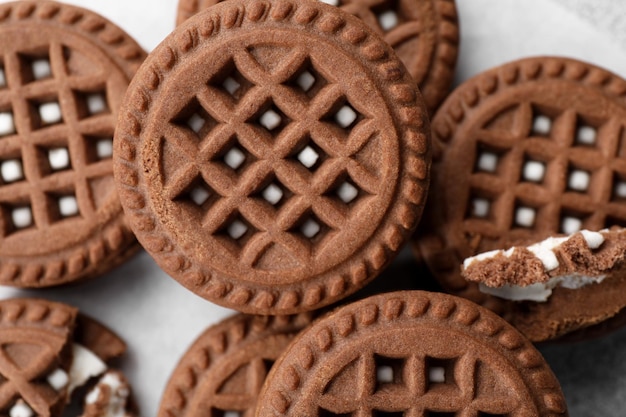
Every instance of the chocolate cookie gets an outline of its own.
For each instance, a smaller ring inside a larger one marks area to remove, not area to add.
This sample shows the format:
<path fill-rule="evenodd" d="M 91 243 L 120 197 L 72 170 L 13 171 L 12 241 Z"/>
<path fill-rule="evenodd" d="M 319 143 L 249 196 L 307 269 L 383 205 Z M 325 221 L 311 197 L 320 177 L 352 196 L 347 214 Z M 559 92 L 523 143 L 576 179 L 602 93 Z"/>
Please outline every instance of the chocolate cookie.
<path fill-rule="evenodd" d="M 419 92 L 393 51 L 359 19 L 324 3 L 283 0 L 252 2 L 231 0 L 212 7 L 182 25 L 153 52 L 130 85 L 116 134 L 114 157 L 115 176 L 127 217 L 140 242 L 166 272 L 201 297 L 241 311 L 268 314 L 286 314 L 319 308 L 352 293 L 376 276 L 392 259 L 419 220 L 428 182 L 430 126 Z"/>
<path fill-rule="evenodd" d="M 34 299 L 12 299 L 0 301 L 0 392 L 0 414 L 13 416 L 61 416 L 74 392 L 89 386 L 91 378 L 102 377 L 85 399 L 85 417 L 105 417 L 113 415 L 102 410 L 113 409 L 120 411 L 120 416 L 135 415 L 134 406 L 129 399 L 130 391 L 123 377 L 117 377 L 118 381 L 125 383 L 125 391 L 119 392 L 117 401 L 109 401 L 111 389 L 105 399 L 99 392 L 103 385 L 112 385 L 111 381 L 119 373 L 108 370 L 107 361 L 122 354 L 125 349 L 124 342 L 107 328 L 91 319 L 79 316 L 77 310 L 67 305 Z M 110 347 L 100 346 L 101 341 L 110 342 Z M 106 352 L 100 357 L 96 352 Z"/>
<path fill-rule="evenodd" d="M 111 154 L 118 109 L 129 82 L 145 55 L 137 43 L 117 27 L 102 17 L 83 9 L 48 1 L 21 1 L 0 6 L 0 284 L 22 287 L 42 287 L 61 284 L 102 273 L 127 258 L 137 245 L 125 222 L 113 179 Z"/>
<path fill-rule="evenodd" d="M 158 417 L 167 417 L 198 416 L 205 414 L 211 416 L 253 416 L 256 408 L 258 394 L 273 363 L 296 335 L 300 331 L 311 322 L 311 315 L 302 314 L 295 316 L 257 316 L 237 315 L 210 328 L 199 337 L 184 355 L 170 379 L 163 396 Z"/>
<path fill-rule="evenodd" d="M 598 324 L 619 314 L 626 305 L 626 229 L 617 228 L 598 232 L 582 231 L 569 236 L 557 238 L 553 237 L 526 247 L 515 247 L 505 250 L 496 250 L 465 259 L 462 274 L 468 281 L 478 282 L 480 291 L 507 300 L 526 301 L 511 317 L 511 321 L 518 329 L 539 339 L 547 333 L 552 338 L 586 327 Z M 558 287 L 563 295 L 556 301 L 551 300 L 553 292 Z M 615 328 L 611 324 L 608 329 Z M 615 318 L 620 322 L 624 320 Z"/>
<path fill-rule="evenodd" d="M 418 84 L 428 110 L 433 113 L 448 93 L 452 84 L 459 46 L 459 34 L 457 13 L 454 0 L 320 0 L 325 3 L 340 7 L 347 12 L 359 17 L 381 36 L 396 52 Z M 177 21 L 179 25 L 195 14 L 224 0 L 179 0 Z"/>
<path fill-rule="evenodd" d="M 559 234 L 570 234 L 582 229 L 597 231 L 615 225 L 626 225 L 626 144 L 621 133 L 624 127 L 626 82 L 615 75 L 589 64 L 564 58 L 538 57 L 513 62 L 480 74 L 459 87 L 442 106 L 433 121 L 434 146 L 432 192 L 418 243 L 423 257 L 437 278 L 448 291 L 469 298 L 498 312 L 510 320 L 515 320 L 511 312 L 519 306 L 482 294 L 477 285 L 463 280 L 459 267 L 464 259 L 487 251 L 531 244 Z M 534 341 L 557 336 L 545 333 L 541 335 L 526 334 Z M 555 288 L 550 303 L 561 297 L 562 288 Z"/>
<path fill-rule="evenodd" d="M 256 417 L 283 416 L 493 416 L 567 416 L 566 405 L 557 380 L 540 354 L 519 332 L 493 313 L 466 300 L 443 294 L 416 291 L 391 293 L 373 297 L 341 308 L 315 323 L 294 340 L 275 364 L 260 395 Z"/>

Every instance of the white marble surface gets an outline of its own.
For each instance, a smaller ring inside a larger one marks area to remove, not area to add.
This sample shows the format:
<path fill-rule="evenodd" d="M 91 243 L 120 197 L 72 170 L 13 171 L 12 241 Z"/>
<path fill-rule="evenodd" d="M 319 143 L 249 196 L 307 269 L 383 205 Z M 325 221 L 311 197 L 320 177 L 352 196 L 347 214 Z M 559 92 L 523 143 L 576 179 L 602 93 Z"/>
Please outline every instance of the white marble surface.
<path fill-rule="evenodd" d="M 78 286 L 40 291 L 19 291 L 0 287 L 0 298 L 15 296 L 37 296 L 71 303 L 115 329 L 129 343 L 129 352 L 124 369 L 135 388 L 136 395 L 144 416 L 155 416 L 163 388 L 178 359 L 187 347 L 204 328 L 229 314 L 228 310 L 215 306 L 193 295 L 164 274 L 145 252 L 106 276 Z M 462 46 L 457 77 L 457 83 L 494 65 L 525 56 L 545 54 L 565 55 L 588 60 L 626 76 L 626 1 L 616 0 L 457 0 L 462 28 Z M 626 406 L 623 396 L 626 385 L 626 331 L 602 339 L 571 346 L 550 346 L 543 350 L 562 382 L 573 417 L 588 417 L 621 416 Z M 69 2 L 100 12 L 132 34 L 149 51 L 174 28 L 176 0 L 73 0 Z M 382 279 L 393 279 L 396 274 L 411 276 L 414 265 L 405 260 Z"/>

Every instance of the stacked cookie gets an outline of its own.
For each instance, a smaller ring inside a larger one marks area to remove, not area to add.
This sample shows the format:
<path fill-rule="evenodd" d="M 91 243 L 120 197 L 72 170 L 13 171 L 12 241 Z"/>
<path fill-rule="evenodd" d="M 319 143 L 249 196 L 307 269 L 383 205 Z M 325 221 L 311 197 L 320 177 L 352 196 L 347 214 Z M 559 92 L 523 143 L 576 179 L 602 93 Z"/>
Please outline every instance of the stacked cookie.
<path fill-rule="evenodd" d="M 422 257 L 445 289 L 486 306 L 502 315 L 533 341 L 551 340 L 601 323 L 611 318 L 623 322 L 620 313 L 626 302 L 620 289 L 623 284 L 624 248 L 619 237 L 626 218 L 623 193 L 624 169 L 622 130 L 623 98 L 626 82 L 619 77 L 593 65 L 565 58 L 542 57 L 519 60 L 483 73 L 468 81 L 451 94 L 433 120 L 434 154 L 432 192 L 417 243 Z M 529 298 L 521 293 L 540 290 L 549 275 L 555 277 L 560 274 L 563 280 L 549 282 L 550 297 Z M 616 226 L 619 231 L 603 231 Z"/>

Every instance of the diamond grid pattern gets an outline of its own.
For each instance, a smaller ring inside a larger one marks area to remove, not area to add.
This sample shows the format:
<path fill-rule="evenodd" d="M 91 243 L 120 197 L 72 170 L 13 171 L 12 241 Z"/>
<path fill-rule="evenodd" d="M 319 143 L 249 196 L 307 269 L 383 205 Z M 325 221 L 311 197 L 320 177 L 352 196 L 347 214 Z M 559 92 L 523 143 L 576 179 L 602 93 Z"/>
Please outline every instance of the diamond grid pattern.
<path fill-rule="evenodd" d="M 215 121 L 215 126 L 204 134 L 201 140 L 177 118 L 170 123 L 163 137 L 189 162 L 166 181 L 166 194 L 173 200 L 180 200 L 188 192 L 191 178 L 201 178 L 219 197 L 203 208 L 203 227 L 222 240 L 230 238 L 233 242 L 224 242 L 229 249 L 238 248 L 240 260 L 250 266 L 269 245 L 279 244 L 303 262 L 307 262 L 315 246 L 334 230 L 341 229 L 351 212 L 326 194 L 336 187 L 339 178 L 350 178 L 348 190 L 343 192 L 351 203 L 360 195 L 375 194 L 378 180 L 353 158 L 377 132 L 372 123 L 356 109 L 339 86 L 323 78 L 313 66 L 304 50 L 293 50 L 271 73 L 256 62 L 250 51 L 242 51 L 226 61 L 222 68 L 190 102 L 198 104 L 199 108 L 185 110 L 187 114 L 204 113 Z M 233 225 L 235 216 L 254 233 L 244 232 L 245 241 L 239 241 L 238 234 L 222 233 Z M 335 115 L 342 105 L 356 112 L 350 124 L 342 126 L 335 119 Z M 224 156 L 234 149 L 246 157 L 237 169 L 224 161 Z M 225 87 L 236 88 L 229 79 L 246 88 L 235 99 Z"/>
<path fill-rule="evenodd" d="M 14 117 L 16 134 L 2 136 L 5 153 L 22 161 L 24 176 L 14 184 L 4 182 L 0 188 L 1 221 L 4 226 L 0 232 L 3 237 L 23 228 L 13 223 L 12 207 L 30 207 L 33 227 L 40 229 L 51 227 L 66 216 L 60 215 L 58 208 L 49 206 L 50 197 L 61 195 L 74 195 L 79 208 L 79 215 L 85 218 L 94 216 L 97 208 L 91 195 L 90 181 L 100 177 L 112 175 L 112 165 L 106 156 L 96 157 L 90 156 L 90 137 L 112 137 L 114 121 L 106 102 L 106 72 L 92 78 L 70 73 L 66 61 L 71 51 L 59 43 L 53 42 L 38 54 L 37 59 L 16 53 L 6 53 L 2 60 L 7 87 L 0 92 L 0 107 L 10 109 Z M 70 159 L 66 169 L 56 169 L 47 155 L 47 151 L 59 148 L 59 144 L 63 144 Z M 46 114 L 42 108 L 42 103 L 52 103 Z M 45 118 L 50 118 L 51 122 L 46 122 Z M 34 102 L 39 108 L 33 107 Z"/>
<path fill-rule="evenodd" d="M 498 169 L 475 169 L 470 178 L 469 210 L 466 214 L 466 232 L 473 233 L 483 226 L 488 228 L 487 236 L 503 236 L 511 229 L 533 229 L 537 227 L 547 227 L 556 233 L 572 233 L 582 228 L 598 230 L 614 224 L 626 225 L 626 213 L 620 206 L 620 197 L 617 191 L 626 170 L 626 162 L 620 152 L 624 140 L 620 123 L 616 120 L 598 121 L 592 125 L 573 110 L 559 111 L 527 102 L 520 105 L 513 113 L 513 117 L 500 117 L 507 122 L 490 123 L 478 132 L 476 160 L 485 160 Z M 498 149 L 497 161 L 492 161 L 488 149 Z M 607 184 L 608 193 L 601 191 L 606 188 L 600 184 Z"/>
<path fill-rule="evenodd" d="M 459 415 L 476 417 L 489 415 L 498 416 L 508 415 L 517 409 L 518 405 L 516 399 L 504 398 L 497 404 L 483 401 L 474 386 L 480 362 L 471 352 L 459 358 L 439 359 L 416 354 L 406 358 L 392 358 L 381 355 L 363 355 L 358 361 L 357 375 L 366 375 L 376 373 L 369 378 L 358 378 L 364 383 L 359 383 L 353 396 L 344 396 L 336 397 L 331 393 L 324 394 L 320 401 L 319 416 L 347 416 L 354 417 L 385 416 L 402 416 L 421 417 L 449 415 L 454 416 Z M 446 401 L 443 405 L 440 395 L 445 395 Z"/>

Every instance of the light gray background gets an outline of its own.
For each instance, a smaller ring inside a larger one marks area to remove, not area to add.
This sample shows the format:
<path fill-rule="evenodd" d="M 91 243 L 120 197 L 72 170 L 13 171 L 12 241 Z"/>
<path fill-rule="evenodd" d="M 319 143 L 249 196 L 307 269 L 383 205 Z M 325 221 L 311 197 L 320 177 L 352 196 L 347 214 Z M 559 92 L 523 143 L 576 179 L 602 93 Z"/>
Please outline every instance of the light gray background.
<path fill-rule="evenodd" d="M 163 388 L 178 359 L 199 333 L 209 325 L 232 313 L 198 298 L 161 272 L 148 255 L 143 253 L 108 275 L 78 286 L 41 291 L 21 291 L 0 287 L 0 298 L 15 296 L 37 296 L 70 303 L 114 328 L 129 343 L 129 352 L 123 367 L 135 388 L 136 395 L 144 416 L 155 416 Z M 462 44 L 457 83 L 485 69 L 520 57 L 544 54 L 572 56 L 593 62 L 626 77 L 626 2 L 622 0 L 457 0 L 462 28 Z M 573 417 L 617 417 L 626 415 L 626 329 L 598 340 L 571 345 L 542 347 L 543 352 L 561 381 Z M 131 34 L 148 50 L 152 50 L 174 27 L 176 0 L 73 0 L 68 2 L 95 10 L 118 24 Z M 377 282 L 387 289 L 403 286 L 420 287 L 424 278 L 406 252 Z"/>

